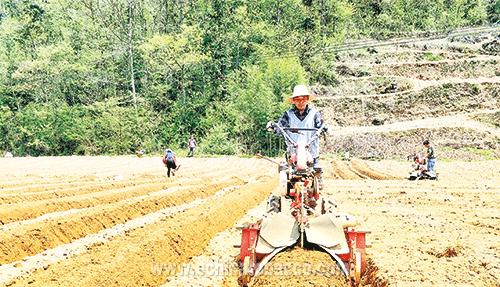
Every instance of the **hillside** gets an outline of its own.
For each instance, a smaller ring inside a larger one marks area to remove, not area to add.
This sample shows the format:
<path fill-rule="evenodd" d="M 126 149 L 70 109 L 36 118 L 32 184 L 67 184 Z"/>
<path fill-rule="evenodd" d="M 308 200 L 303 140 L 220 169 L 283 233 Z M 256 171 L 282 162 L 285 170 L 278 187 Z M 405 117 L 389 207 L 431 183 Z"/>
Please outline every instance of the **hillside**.
<path fill-rule="evenodd" d="M 316 104 L 323 112 L 326 122 L 332 127 L 326 143 L 328 151 L 338 153 L 348 151 L 353 155 L 364 158 L 403 158 L 419 149 L 422 141 L 429 138 L 439 148 L 439 155 L 444 158 L 474 160 L 500 158 L 500 131 L 498 127 L 498 116 L 500 112 L 500 56 L 499 49 L 500 33 L 485 33 L 479 35 L 418 42 L 410 44 L 355 50 L 339 54 L 335 67 L 339 75 L 337 85 L 316 85 L 315 90 L 319 96 Z"/>
<path fill-rule="evenodd" d="M 421 112 L 412 110 L 409 116 L 402 116 L 408 105 L 398 102 L 421 98 L 427 102 L 429 92 L 447 94 L 459 90 L 461 103 L 446 106 L 454 100 L 443 98 L 436 113 L 455 113 L 462 110 L 497 109 L 494 94 L 499 92 L 491 78 L 498 77 L 498 41 L 477 32 L 499 31 L 500 2 L 487 0 L 448 1 L 394 0 L 389 1 L 373 0 L 263 0 L 173 0 L 123 1 L 119 0 L 51 1 L 1 0 L 0 5 L 0 155 L 7 151 L 17 156 L 122 155 L 145 149 L 147 153 L 159 153 L 167 147 L 184 149 L 188 138 L 194 134 L 203 153 L 228 155 L 264 153 L 273 156 L 279 155 L 279 138 L 270 138 L 264 128 L 269 120 L 277 119 L 287 107 L 286 100 L 296 84 L 324 85 L 323 97 L 351 97 L 331 102 L 334 119 L 329 123 L 340 125 L 371 125 L 373 121 L 397 122 L 421 117 Z M 410 37 L 409 41 L 398 41 L 397 46 L 371 47 L 383 40 L 388 41 Z M 431 42 L 415 43 L 412 38 L 435 39 Z M 448 42 L 436 39 L 443 33 L 450 36 Z M 359 102 L 359 95 L 367 96 L 367 103 Z M 390 102 L 376 98 L 382 93 Z M 456 80 L 442 82 L 448 77 Z M 386 88 L 394 82 L 398 86 Z M 466 100 L 471 93 L 475 98 Z"/>

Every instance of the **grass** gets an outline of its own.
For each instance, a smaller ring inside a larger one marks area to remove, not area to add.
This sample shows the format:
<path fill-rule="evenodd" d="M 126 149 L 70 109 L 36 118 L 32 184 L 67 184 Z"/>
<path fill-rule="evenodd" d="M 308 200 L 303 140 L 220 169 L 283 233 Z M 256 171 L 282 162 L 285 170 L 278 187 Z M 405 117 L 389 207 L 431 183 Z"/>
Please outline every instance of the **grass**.
<path fill-rule="evenodd" d="M 496 155 L 494 150 L 488 150 L 476 148 L 469 147 L 464 149 L 466 150 L 466 151 L 471 153 L 479 155 L 485 159 L 486 160 L 494 160 L 498 159 L 498 156 Z"/>
<path fill-rule="evenodd" d="M 444 57 L 442 55 L 436 54 L 430 52 L 426 52 L 425 54 L 424 52 L 424 59 L 428 61 L 439 61 L 444 59 Z"/>
<path fill-rule="evenodd" d="M 483 159 L 480 160 L 498 160 L 499 156 L 496 154 L 495 150 L 490 150 L 482 149 L 474 147 L 464 147 L 457 149 L 449 147 L 440 147 L 439 151 L 442 153 L 456 151 L 461 151 L 475 155 L 479 156 Z M 446 162 L 449 162 L 456 161 L 456 159 L 452 159 L 444 157 L 438 157 L 438 160 Z M 467 160 L 465 161 L 469 161 L 471 160 Z"/>
<path fill-rule="evenodd" d="M 500 128 L 500 112 L 497 111 L 497 112 L 490 114 L 480 114 L 473 117 L 473 119 L 477 120 L 493 127 Z"/>

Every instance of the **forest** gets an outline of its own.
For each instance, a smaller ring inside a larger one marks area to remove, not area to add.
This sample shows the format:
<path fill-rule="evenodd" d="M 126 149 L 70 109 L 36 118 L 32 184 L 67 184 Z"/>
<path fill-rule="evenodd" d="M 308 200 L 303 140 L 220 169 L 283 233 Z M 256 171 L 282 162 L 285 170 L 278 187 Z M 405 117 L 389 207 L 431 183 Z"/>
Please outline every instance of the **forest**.
<path fill-rule="evenodd" d="M 138 149 L 145 149 L 147 153 L 157 153 L 167 147 L 184 149 L 190 134 L 197 138 L 201 152 L 205 154 L 251 154 L 259 151 L 272 154 L 279 146 L 278 139 L 266 133 L 264 128 L 267 121 L 278 118 L 288 106 L 285 100 L 296 83 L 335 86 L 338 82 L 334 66 L 336 56 L 328 47 L 359 39 L 386 39 L 418 32 L 449 31 L 458 28 L 498 23 L 500 18 L 500 0 L 187 0 L 0 0 L 0 151 L 10 151 L 16 156 L 93 155 L 131 154 Z"/>

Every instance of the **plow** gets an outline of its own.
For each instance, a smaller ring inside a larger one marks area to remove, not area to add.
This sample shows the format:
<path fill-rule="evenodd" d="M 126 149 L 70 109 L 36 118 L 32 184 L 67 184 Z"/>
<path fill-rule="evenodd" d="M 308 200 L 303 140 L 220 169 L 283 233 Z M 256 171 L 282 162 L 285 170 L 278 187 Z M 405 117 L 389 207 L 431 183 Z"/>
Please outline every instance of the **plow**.
<path fill-rule="evenodd" d="M 274 123 L 274 128 L 283 135 L 287 144 L 286 161 L 279 163 L 269 158 L 257 155 L 279 165 L 280 182 L 281 190 L 279 195 L 274 194 L 268 197 L 265 214 L 258 222 L 248 223 L 241 227 L 241 238 L 239 260 L 241 273 L 239 280 L 240 286 L 248 286 L 255 277 L 259 276 L 266 264 L 270 262 L 274 256 L 290 247 L 298 245 L 301 249 L 311 245 L 328 253 L 352 286 L 358 286 L 366 264 L 366 235 L 369 231 L 356 230 L 357 222 L 353 216 L 337 211 L 335 201 L 322 194 L 322 169 L 316 166 L 309 152 L 309 146 L 321 133 L 322 129 L 308 128 L 284 128 Z M 290 134 L 299 134 L 293 138 Z"/>

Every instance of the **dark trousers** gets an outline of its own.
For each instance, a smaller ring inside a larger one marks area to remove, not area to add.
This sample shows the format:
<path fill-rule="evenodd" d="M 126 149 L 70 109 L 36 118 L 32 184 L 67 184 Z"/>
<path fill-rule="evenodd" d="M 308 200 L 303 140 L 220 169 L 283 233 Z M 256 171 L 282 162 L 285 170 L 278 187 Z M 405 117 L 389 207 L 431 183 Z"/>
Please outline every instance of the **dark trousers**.
<path fill-rule="evenodd" d="M 194 154 L 194 149 L 196 148 L 193 147 L 189 147 L 189 152 L 187 156 L 190 157 L 192 157 Z"/>
<path fill-rule="evenodd" d="M 171 171 L 171 169 L 175 170 L 177 167 L 174 161 L 172 160 L 167 160 L 167 164 L 166 165 L 167 169 L 167 173 L 168 177 L 170 177 Z M 173 175 L 173 170 L 172 173 Z"/>

